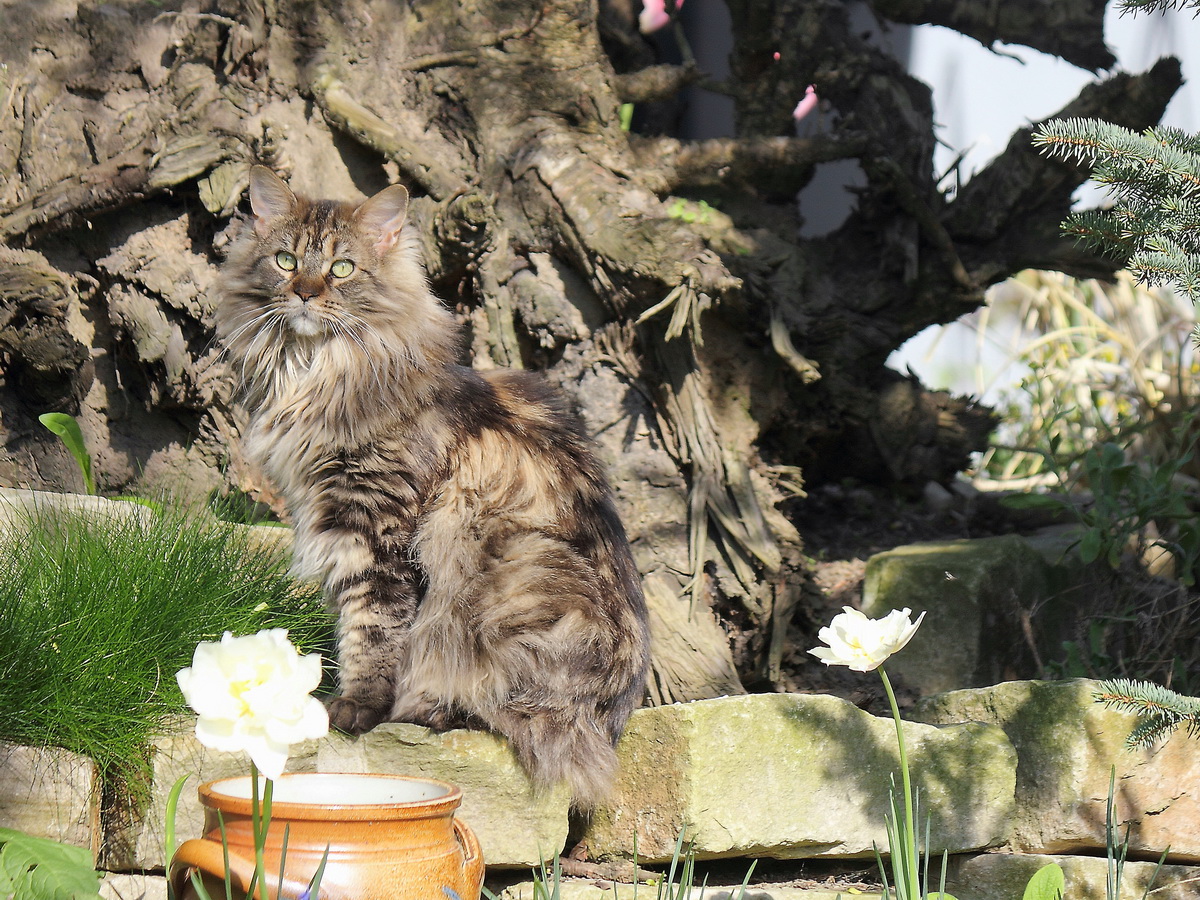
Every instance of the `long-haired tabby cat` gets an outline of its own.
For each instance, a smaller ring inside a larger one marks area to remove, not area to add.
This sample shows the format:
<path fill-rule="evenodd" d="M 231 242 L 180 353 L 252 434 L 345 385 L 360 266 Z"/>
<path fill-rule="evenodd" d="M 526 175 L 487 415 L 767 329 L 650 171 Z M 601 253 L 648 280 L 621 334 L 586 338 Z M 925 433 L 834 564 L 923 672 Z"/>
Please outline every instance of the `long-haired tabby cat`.
<path fill-rule="evenodd" d="M 402 186 L 389 187 L 359 205 L 298 197 L 270 170 L 256 165 L 249 176 L 252 223 L 233 242 L 221 274 L 218 331 L 246 387 L 252 416 L 245 447 L 283 493 L 295 527 L 295 563 L 298 573 L 319 579 L 339 616 L 340 695 L 329 707 L 332 724 L 346 732 L 363 733 L 383 721 L 407 721 L 438 728 L 479 725 L 505 735 L 538 784 L 568 780 L 578 804 L 587 807 L 605 794 L 617 763 L 613 746 L 643 694 L 648 660 L 646 613 L 640 582 L 605 479 L 576 416 L 540 378 L 511 370 L 479 373 L 456 364 L 457 325 L 427 286 L 412 233 L 403 229 L 409 196 Z"/>

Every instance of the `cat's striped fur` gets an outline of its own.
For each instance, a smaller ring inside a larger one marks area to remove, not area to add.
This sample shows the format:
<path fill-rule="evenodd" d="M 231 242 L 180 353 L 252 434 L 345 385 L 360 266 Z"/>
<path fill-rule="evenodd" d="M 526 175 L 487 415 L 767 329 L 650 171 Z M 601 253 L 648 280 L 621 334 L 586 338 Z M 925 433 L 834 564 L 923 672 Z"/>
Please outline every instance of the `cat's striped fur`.
<path fill-rule="evenodd" d="M 329 705 L 333 724 L 357 734 L 383 721 L 408 721 L 440 728 L 477 724 L 508 736 L 521 761 L 542 786 L 567 779 L 580 806 L 604 796 L 615 770 L 614 742 L 643 695 L 648 659 L 646 612 L 640 582 L 605 479 L 576 416 L 539 377 L 509 370 L 481 374 L 455 364 L 457 334 L 453 318 L 428 289 L 411 234 L 401 230 L 407 205 L 405 189 L 394 185 L 359 206 L 298 198 L 269 170 L 256 166 L 251 173 L 252 222 L 232 244 L 221 275 L 217 330 L 245 383 L 252 419 L 245 446 L 284 495 L 295 526 L 296 571 L 322 580 L 328 599 L 338 610 L 341 696 Z"/>

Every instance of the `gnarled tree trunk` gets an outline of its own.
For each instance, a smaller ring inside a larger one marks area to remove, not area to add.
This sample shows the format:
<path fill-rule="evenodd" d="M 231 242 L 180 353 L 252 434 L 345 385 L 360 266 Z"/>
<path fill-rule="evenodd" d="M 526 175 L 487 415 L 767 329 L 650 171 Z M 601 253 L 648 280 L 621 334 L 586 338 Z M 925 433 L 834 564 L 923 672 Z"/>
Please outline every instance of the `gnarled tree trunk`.
<path fill-rule="evenodd" d="M 36 423 L 37 413 L 58 409 L 79 415 L 106 491 L 144 480 L 203 492 L 233 486 L 270 497 L 237 449 L 241 415 L 212 334 L 211 280 L 253 162 L 274 166 L 303 194 L 356 198 L 398 180 L 408 183 L 433 285 L 464 321 L 465 355 L 475 366 L 539 367 L 573 395 L 607 458 L 656 616 L 656 698 L 666 700 L 739 690 L 742 683 L 777 683 L 787 626 L 798 605 L 802 539 L 777 507 L 807 479 L 854 474 L 914 483 L 949 478 L 983 442 L 991 419 L 970 401 L 929 392 L 883 368 L 887 355 L 917 331 L 978 308 L 987 285 L 1030 265 L 1095 276 L 1112 269 L 1057 236 L 1081 171 L 1036 156 L 1026 128 L 994 162 L 951 197 L 933 177 L 933 117 L 929 89 L 853 28 L 842 0 L 730 0 L 735 44 L 725 91 L 735 99 L 736 136 L 697 142 L 622 130 L 622 103 L 655 104 L 705 76 L 691 65 L 657 65 L 626 0 L 313 0 L 0 1 L 0 342 L 0 484 L 78 488 L 69 458 Z M 1099 34 L 1102 0 L 1009 2 L 996 17 L 941 0 L 874 0 L 880 19 L 944 24 L 982 40 L 1024 42 L 1090 68 L 1112 63 Z M 1087 88 L 1062 114 L 1098 116 L 1138 129 L 1156 121 L 1181 80 L 1177 63 L 1167 60 L 1143 75 L 1115 75 Z M 856 159 L 867 179 L 853 213 L 832 235 L 803 240 L 795 197 L 821 161 Z M 821 138 L 795 138 L 791 110 L 813 83 L 837 126 Z M 735 638 L 730 649 L 713 613 Z"/>

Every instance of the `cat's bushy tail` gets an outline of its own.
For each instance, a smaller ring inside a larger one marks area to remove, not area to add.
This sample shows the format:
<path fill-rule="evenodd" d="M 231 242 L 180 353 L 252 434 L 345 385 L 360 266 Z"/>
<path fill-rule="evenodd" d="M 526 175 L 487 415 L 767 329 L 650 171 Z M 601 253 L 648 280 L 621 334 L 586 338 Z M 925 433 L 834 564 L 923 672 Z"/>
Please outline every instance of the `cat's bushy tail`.
<path fill-rule="evenodd" d="M 571 789 L 573 807 L 584 810 L 591 809 L 611 795 L 618 766 L 612 739 L 590 715 L 576 711 L 556 711 L 529 716 L 521 715 L 519 723 L 497 722 L 498 729 L 508 737 L 519 760 L 540 790 L 547 790 L 565 781 Z"/>

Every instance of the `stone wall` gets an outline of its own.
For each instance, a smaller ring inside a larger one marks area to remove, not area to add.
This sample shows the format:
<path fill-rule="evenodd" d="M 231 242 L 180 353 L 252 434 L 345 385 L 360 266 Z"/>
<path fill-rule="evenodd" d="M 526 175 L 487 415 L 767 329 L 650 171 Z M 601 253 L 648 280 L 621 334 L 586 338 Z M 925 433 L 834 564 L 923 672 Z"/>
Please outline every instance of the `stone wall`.
<path fill-rule="evenodd" d="M 1157 883 L 1170 886 L 1199 876 L 1200 844 L 1195 788 L 1200 782 L 1200 754 L 1184 734 L 1152 750 L 1126 751 L 1123 742 L 1134 720 L 1093 703 L 1094 682 L 1063 682 L 1017 682 L 938 695 L 919 706 L 920 719 L 904 724 L 913 778 L 930 821 L 932 847 L 950 851 L 952 892 L 961 900 L 1010 900 L 1010 889 L 1050 859 L 1067 869 L 1072 898 L 1103 897 L 1104 810 L 1110 769 L 1116 768 L 1118 824 L 1129 827 L 1131 860 L 1143 860 L 1170 846 L 1170 864 Z M 619 746 L 621 773 L 613 798 L 577 827 L 592 860 L 632 859 L 635 835 L 641 864 L 668 861 L 680 830 L 693 843 L 698 859 L 871 859 L 874 846 L 887 843 L 882 826 L 890 777 L 897 767 L 894 725 L 833 697 L 818 695 L 747 695 L 637 710 Z M 490 871 L 524 868 L 567 849 L 571 814 L 566 792 L 537 793 L 503 740 L 488 734 L 462 731 L 437 734 L 413 725 L 385 725 L 358 739 L 335 735 L 297 746 L 288 770 L 417 774 L 452 781 L 464 789 L 462 816 L 479 834 Z M 90 847 L 103 866 L 114 871 L 148 872 L 162 866 L 162 811 L 168 789 L 182 772 L 203 781 L 245 771 L 245 760 L 203 748 L 186 729 L 155 742 L 153 790 L 134 815 L 114 816 L 112 803 L 102 804 L 93 769 L 85 760 L 53 751 L 8 748 L 0 792 L 0 824 Z M 199 832 L 201 818 L 194 792 L 184 794 L 177 822 L 181 838 Z M 1154 866 L 1130 863 L 1126 878 L 1146 880 Z M 1169 887 L 1155 898 L 1194 896 Z"/>
<path fill-rule="evenodd" d="M 628 861 L 635 855 L 644 866 L 669 860 L 681 831 L 701 859 L 871 861 L 875 847 L 887 844 L 883 821 L 891 780 L 898 767 L 894 722 L 825 695 L 762 694 L 732 696 L 637 710 L 619 744 L 620 772 L 612 798 L 586 819 L 573 815 L 565 791 L 536 792 L 503 739 L 481 732 L 434 733 L 413 725 L 387 724 L 359 738 L 334 735 L 295 747 L 288 771 L 411 773 L 451 781 L 463 789 L 461 816 L 479 834 L 491 877 L 511 881 L 530 866 L 584 842 L 589 860 Z M 1110 773 L 1115 772 L 1116 820 L 1130 844 L 1124 896 L 1140 896 L 1154 870 L 1153 860 L 1170 845 L 1168 865 L 1158 874 L 1156 900 L 1200 897 L 1200 755 L 1193 740 L 1183 733 L 1152 749 L 1129 751 L 1124 745 L 1135 718 L 1095 704 L 1096 682 L 1011 681 L 944 692 L 921 700 L 903 730 L 933 849 L 950 853 L 948 890 L 960 900 L 1013 900 L 1036 869 L 1053 860 L 1064 868 L 1071 900 L 1105 897 L 1105 815 Z M 92 762 L 61 751 L 11 747 L 0 750 L 0 825 L 88 847 L 99 865 L 112 872 L 107 897 L 161 899 L 165 795 L 181 774 L 197 783 L 246 771 L 245 760 L 203 748 L 186 720 L 151 746 L 154 777 L 148 796 L 117 798 L 104 791 Z M 872 559 L 865 605 L 873 616 L 902 605 L 931 611 L 916 639 L 888 667 L 912 654 L 904 676 L 911 684 L 973 682 L 995 662 L 996 609 L 1031 603 L 1053 583 L 1054 569 L 1018 538 L 911 548 Z M 184 793 L 177 820 L 180 839 L 198 835 L 202 818 L 194 789 Z M 752 900 L 823 899 L 824 894 L 758 884 Z M 562 898 L 601 896 L 586 884 L 572 884 Z M 529 884 L 505 888 L 505 900 L 532 896 Z M 958 588 L 932 597 L 932 584 L 939 580 Z M 962 651 L 939 660 L 938 645 Z"/>

